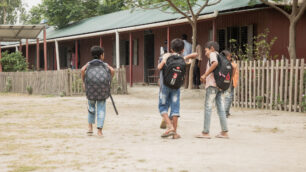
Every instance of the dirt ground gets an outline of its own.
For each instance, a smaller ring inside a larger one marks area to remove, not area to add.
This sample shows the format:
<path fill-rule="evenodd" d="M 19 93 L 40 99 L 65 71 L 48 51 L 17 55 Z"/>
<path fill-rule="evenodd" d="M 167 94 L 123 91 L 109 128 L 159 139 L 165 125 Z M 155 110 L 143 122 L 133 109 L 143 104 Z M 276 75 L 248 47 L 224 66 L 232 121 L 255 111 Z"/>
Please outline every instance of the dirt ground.
<path fill-rule="evenodd" d="M 107 114 L 103 131 L 104 137 L 92 136 L 87 136 L 87 102 L 85 97 L 32 96 L 0 93 L 0 172 L 12 171 L 16 172 L 33 171 L 139 171 L 207 172 L 302 172 L 306 172 L 306 114 L 274 111 L 242 109 L 232 108 L 232 117 L 228 119 L 230 140 L 214 138 L 210 140 L 197 139 L 194 136 L 200 133 L 203 127 L 204 112 L 204 90 L 182 90 L 181 101 L 181 116 L 178 131 L 183 138 L 176 140 L 159 138 L 163 131 L 159 127 L 161 119 L 157 109 L 158 87 L 143 87 L 137 86 L 129 90 L 129 95 L 114 95 L 119 113 L 117 117 L 109 99 L 107 102 Z M 211 131 L 212 136 L 218 134 L 220 126 L 215 109 L 212 116 Z"/>

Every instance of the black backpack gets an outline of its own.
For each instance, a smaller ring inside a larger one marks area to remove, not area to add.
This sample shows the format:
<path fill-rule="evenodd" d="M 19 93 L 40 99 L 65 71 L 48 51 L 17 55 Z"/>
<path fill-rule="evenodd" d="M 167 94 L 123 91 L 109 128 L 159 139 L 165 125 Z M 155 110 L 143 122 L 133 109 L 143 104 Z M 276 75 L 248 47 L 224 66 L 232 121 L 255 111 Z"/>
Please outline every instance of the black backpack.
<path fill-rule="evenodd" d="M 163 68 L 163 76 L 164 84 L 170 88 L 175 89 L 179 89 L 184 83 L 184 79 L 186 71 L 186 64 L 184 58 L 178 55 L 172 55 L 167 59 L 166 63 Z"/>
<path fill-rule="evenodd" d="M 86 95 L 88 100 L 92 100 L 99 101 L 106 100 L 110 95 L 111 79 L 111 75 L 109 70 L 105 63 L 103 61 L 95 59 L 95 60 L 90 61 L 85 74 L 85 81 Z"/>
<path fill-rule="evenodd" d="M 227 90 L 230 86 L 232 78 L 232 66 L 230 61 L 228 60 L 227 59 L 225 55 L 221 53 L 222 54 L 217 54 L 218 64 L 218 65 L 214 71 L 214 76 L 216 83 L 217 87 L 218 87 L 224 91 Z M 209 61 L 209 65 L 211 66 L 210 59 Z"/>

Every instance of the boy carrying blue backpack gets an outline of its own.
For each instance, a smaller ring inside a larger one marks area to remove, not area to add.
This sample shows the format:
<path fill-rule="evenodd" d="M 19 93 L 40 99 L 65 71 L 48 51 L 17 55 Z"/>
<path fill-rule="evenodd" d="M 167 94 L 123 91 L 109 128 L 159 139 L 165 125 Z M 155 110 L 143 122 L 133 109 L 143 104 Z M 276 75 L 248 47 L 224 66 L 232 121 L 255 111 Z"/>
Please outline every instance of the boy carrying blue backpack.
<path fill-rule="evenodd" d="M 103 128 L 106 110 L 106 105 L 105 100 L 112 95 L 110 95 L 111 80 L 114 73 L 114 69 L 110 66 L 107 63 L 103 62 L 104 58 L 104 49 L 98 46 L 93 46 L 91 49 L 91 54 L 94 60 L 92 60 L 82 67 L 81 72 L 83 82 L 83 86 L 86 91 L 86 95 L 88 100 L 88 126 L 89 128 L 87 134 L 91 136 L 93 133 L 93 125 L 95 122 L 95 116 L 97 113 L 97 122 L 98 136 L 103 136 L 102 130 Z"/>
<path fill-rule="evenodd" d="M 178 118 L 180 117 L 180 88 L 184 82 L 184 78 L 186 70 L 186 65 L 185 60 L 192 58 L 196 58 L 197 53 L 193 53 L 184 57 L 181 56 L 184 50 L 184 44 L 183 40 L 179 39 L 175 39 L 171 41 L 171 53 L 167 53 L 163 55 L 161 61 L 158 65 L 158 69 L 161 70 L 160 81 L 159 106 L 158 104 L 160 113 L 167 125 L 167 130 L 161 135 L 162 139 L 170 136 L 174 139 L 181 138 L 177 131 Z M 169 107 L 171 110 L 168 117 L 168 113 Z"/>

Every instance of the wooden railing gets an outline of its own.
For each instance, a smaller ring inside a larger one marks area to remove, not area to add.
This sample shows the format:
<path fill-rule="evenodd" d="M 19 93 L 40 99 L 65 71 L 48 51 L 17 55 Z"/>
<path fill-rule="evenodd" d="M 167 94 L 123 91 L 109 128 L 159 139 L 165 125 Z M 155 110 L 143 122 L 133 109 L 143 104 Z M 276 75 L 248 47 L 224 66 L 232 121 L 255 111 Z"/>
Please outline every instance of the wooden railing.
<path fill-rule="evenodd" d="M 23 72 L 0 72 L 0 92 L 28 93 L 29 90 L 32 89 L 33 94 L 41 94 L 64 95 L 80 95 L 84 94 L 80 70 L 76 70 L 66 69 L 68 70 L 52 71 L 45 71 Z M 127 87 L 125 69 L 121 68 L 122 69 L 116 69 L 115 76 L 113 77 L 112 88 L 112 93 L 117 94 L 127 94 Z"/>
<path fill-rule="evenodd" d="M 254 108 L 277 110 L 300 112 L 306 112 L 306 66 L 303 59 L 298 59 L 296 60 L 282 60 L 260 61 L 246 61 L 238 62 L 240 74 L 240 78 L 238 86 L 235 90 L 235 94 L 233 104 L 235 107 Z"/>

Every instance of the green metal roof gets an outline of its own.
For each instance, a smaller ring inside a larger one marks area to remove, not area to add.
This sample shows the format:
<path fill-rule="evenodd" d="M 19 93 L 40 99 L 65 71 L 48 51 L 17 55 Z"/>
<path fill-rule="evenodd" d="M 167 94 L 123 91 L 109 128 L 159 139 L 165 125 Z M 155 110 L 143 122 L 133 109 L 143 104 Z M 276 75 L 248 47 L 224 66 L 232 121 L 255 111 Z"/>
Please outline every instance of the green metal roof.
<path fill-rule="evenodd" d="M 77 22 L 66 27 L 61 29 L 56 30 L 53 28 L 49 28 L 47 31 L 47 39 L 51 39 L 70 36 L 85 34 L 116 29 L 129 27 L 149 24 L 173 20 L 180 18 L 182 18 L 182 15 L 177 13 L 173 14 L 161 12 L 161 11 L 157 9 L 151 10 L 146 10 L 138 9 L 131 12 L 130 10 L 126 10 L 104 15 L 90 18 Z M 209 14 L 214 12 L 216 9 L 220 13 L 227 11 L 233 11 L 239 9 L 248 7 L 253 8 L 249 6 L 249 0 L 222 0 L 219 4 L 212 6 L 207 7 L 202 11 L 201 15 Z M 205 3 L 201 0 L 200 0 L 202 4 Z M 42 38 L 42 33 L 39 37 Z M 261 4 L 259 1 L 257 4 Z"/>

